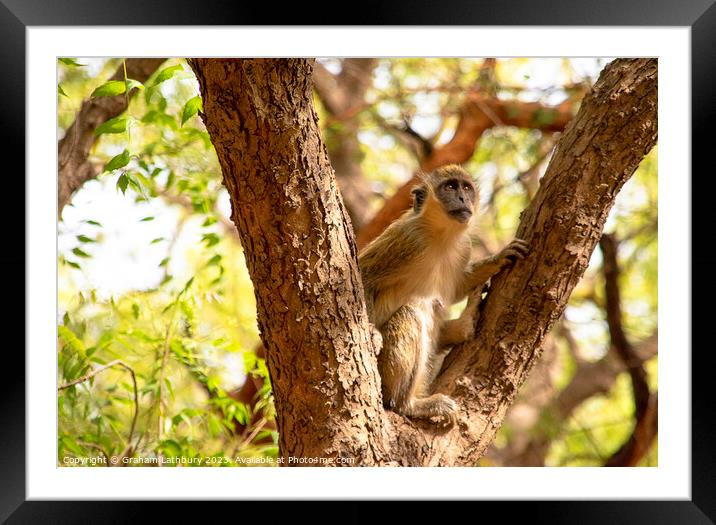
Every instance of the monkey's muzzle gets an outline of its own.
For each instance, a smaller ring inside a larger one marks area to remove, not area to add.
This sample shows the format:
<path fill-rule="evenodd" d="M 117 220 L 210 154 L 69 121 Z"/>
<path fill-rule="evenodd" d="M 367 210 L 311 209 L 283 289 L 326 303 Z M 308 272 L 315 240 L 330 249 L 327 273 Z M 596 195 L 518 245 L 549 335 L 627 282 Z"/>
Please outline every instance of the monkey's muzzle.
<path fill-rule="evenodd" d="M 463 224 L 468 222 L 472 215 L 472 211 L 468 208 L 458 208 L 460 209 L 451 210 L 449 213 L 450 217 L 454 219 Z"/>

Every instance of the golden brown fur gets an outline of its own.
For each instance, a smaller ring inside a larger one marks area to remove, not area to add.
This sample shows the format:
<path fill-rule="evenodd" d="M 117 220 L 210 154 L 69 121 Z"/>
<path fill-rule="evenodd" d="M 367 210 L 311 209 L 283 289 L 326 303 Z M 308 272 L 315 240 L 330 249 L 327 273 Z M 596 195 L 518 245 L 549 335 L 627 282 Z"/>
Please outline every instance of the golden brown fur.
<path fill-rule="evenodd" d="M 457 407 L 453 400 L 442 394 L 429 395 L 430 387 L 450 346 L 466 340 L 473 330 L 480 290 L 472 294 L 464 313 L 459 319 L 444 321 L 444 309 L 479 287 L 510 261 L 508 257 L 522 257 L 526 251 L 526 243 L 516 240 L 498 255 L 477 263 L 469 264 L 471 245 L 469 231 L 472 214 L 477 208 L 478 194 L 468 173 L 459 166 L 451 165 L 439 169 L 423 178 L 422 184 L 415 189 L 415 208 L 406 212 L 360 253 L 359 258 L 369 318 L 382 337 L 382 348 L 378 358 L 385 405 L 397 412 L 412 417 L 429 419 L 441 424 L 455 423 L 457 415 Z"/>

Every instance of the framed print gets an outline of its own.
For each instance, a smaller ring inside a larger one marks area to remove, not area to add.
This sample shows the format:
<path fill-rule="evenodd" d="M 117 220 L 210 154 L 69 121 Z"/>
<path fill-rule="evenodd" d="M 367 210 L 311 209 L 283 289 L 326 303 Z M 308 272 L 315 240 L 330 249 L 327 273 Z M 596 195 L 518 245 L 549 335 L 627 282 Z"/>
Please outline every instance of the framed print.
<path fill-rule="evenodd" d="M 639 2 L 627 6 L 566 3 L 418 6 L 405 14 L 381 5 L 374 20 L 360 14 L 350 27 L 278 10 L 268 27 L 216 7 L 197 14 L 194 4 L 45 6 L 7 1 L 0 8 L 6 95 L 2 101 L 7 152 L 24 151 L 25 191 L 25 359 L 6 378 L 0 517 L 20 523 L 51 515 L 53 521 L 72 522 L 84 517 L 124 521 L 130 500 L 517 500 L 526 514 L 551 516 L 549 522 L 713 522 L 716 510 L 710 487 L 714 480 L 704 344 L 691 344 L 692 327 L 706 325 L 706 309 L 690 303 L 691 282 L 711 283 L 702 273 L 713 259 L 700 242 L 692 261 L 692 239 L 708 239 L 709 207 L 691 200 L 692 171 L 705 159 L 716 9 L 708 2 L 691 2 L 678 9 Z M 17 210 L 8 207 L 6 264 L 21 260 Z M 20 203 L 18 178 L 7 177 L 9 204 Z M 118 510 L 74 500 L 114 500 Z"/>

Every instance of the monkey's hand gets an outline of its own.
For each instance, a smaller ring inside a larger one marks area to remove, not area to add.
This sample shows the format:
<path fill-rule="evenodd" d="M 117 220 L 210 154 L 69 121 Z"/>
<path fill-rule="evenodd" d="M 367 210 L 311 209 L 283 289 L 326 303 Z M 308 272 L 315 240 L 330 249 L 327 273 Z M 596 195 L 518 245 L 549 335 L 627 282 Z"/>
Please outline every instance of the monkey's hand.
<path fill-rule="evenodd" d="M 511 242 L 498 253 L 482 260 L 471 263 L 466 272 L 458 297 L 463 297 L 484 284 L 493 276 L 505 268 L 512 265 L 517 259 L 524 259 L 530 250 L 530 245 L 525 241 L 520 239 L 516 239 Z"/>
<path fill-rule="evenodd" d="M 369 323 L 370 327 L 372 344 L 375 351 L 376 356 L 379 355 L 383 345 L 383 338 L 381 332 L 371 323 Z"/>
<path fill-rule="evenodd" d="M 526 241 L 519 239 L 515 239 L 506 246 L 495 256 L 501 267 L 505 267 L 514 264 L 515 261 L 519 259 L 524 259 L 530 251 L 530 246 Z"/>

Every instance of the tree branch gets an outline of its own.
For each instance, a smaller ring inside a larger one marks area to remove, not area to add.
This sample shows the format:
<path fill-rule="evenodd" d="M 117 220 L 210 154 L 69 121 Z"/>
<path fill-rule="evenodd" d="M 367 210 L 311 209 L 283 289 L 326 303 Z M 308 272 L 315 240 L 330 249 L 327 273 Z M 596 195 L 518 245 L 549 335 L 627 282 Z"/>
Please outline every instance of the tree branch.
<path fill-rule="evenodd" d="M 88 160 L 88 156 L 96 140 L 94 132 L 97 127 L 109 119 L 117 116 L 127 109 L 128 98 L 138 90 L 134 89 L 131 93 L 108 97 L 88 98 L 83 103 L 74 120 L 58 144 L 58 217 L 60 216 L 65 205 L 70 201 L 72 194 L 87 181 L 97 176 L 97 170 Z M 145 82 L 166 58 L 127 58 L 126 63 L 127 78 Z M 121 65 L 110 80 L 124 80 L 125 76 L 124 65 Z"/>
<path fill-rule="evenodd" d="M 505 458 L 505 465 L 512 466 L 544 466 L 545 459 L 553 441 L 559 434 L 565 423 L 577 407 L 587 400 L 596 395 L 605 394 L 613 387 L 619 374 L 627 370 L 621 360 L 616 357 L 612 348 L 603 358 L 596 362 L 579 361 L 575 372 L 570 382 L 541 412 L 541 418 L 546 425 L 533 429 L 534 435 L 522 450 L 511 457 Z M 633 348 L 641 364 L 658 354 L 658 331 Z"/>
<path fill-rule="evenodd" d="M 531 242 L 531 255 L 494 278 L 478 326 L 479 338 L 453 349 L 437 382 L 437 390 L 453 395 L 461 409 L 460 424 L 446 431 L 383 410 L 376 359 L 363 298 L 353 234 L 322 143 L 311 96 L 312 60 L 263 60 L 194 59 L 189 62 L 198 77 L 204 102 L 204 122 L 215 146 L 232 204 L 232 217 L 240 234 L 257 300 L 257 315 L 276 401 L 280 455 L 331 458 L 351 457 L 354 465 L 473 465 L 492 441 L 512 400 L 538 357 L 543 338 L 561 314 L 574 287 L 584 273 L 616 195 L 657 139 L 657 63 L 655 59 L 616 60 L 607 66 L 559 142 L 535 198 L 523 214 L 517 236 Z"/>
<path fill-rule="evenodd" d="M 615 352 L 625 365 L 631 378 L 635 407 L 635 427 L 629 439 L 606 461 L 605 466 L 636 466 L 641 458 L 647 453 L 658 431 L 658 402 L 656 394 L 651 395 L 647 380 L 647 374 L 639 357 L 628 340 L 623 328 L 619 285 L 618 247 L 618 242 L 613 234 L 604 234 L 600 241 L 604 264 L 605 288 L 607 319 L 611 341 Z"/>
<path fill-rule="evenodd" d="M 403 440 L 423 440 L 426 433 L 433 438 L 429 453 L 417 453 L 417 464 L 473 465 L 492 440 L 517 392 L 540 354 L 542 341 L 554 322 L 561 316 L 572 290 L 585 271 L 618 191 L 633 173 L 643 157 L 655 145 L 657 137 L 657 61 L 653 59 L 618 59 L 607 65 L 590 94 L 585 98 L 575 119 L 569 124 L 557 146 L 535 198 L 524 212 L 516 236 L 531 243 L 531 254 L 494 278 L 477 327 L 478 339 L 456 347 L 448 357 L 437 383 L 437 390 L 456 397 L 464 415 L 458 427 L 440 437 L 432 428 L 416 434 L 414 426 L 392 418 Z"/>
<path fill-rule="evenodd" d="M 460 118 L 453 137 L 450 142 L 439 148 L 434 148 L 421 163 L 421 170 L 428 172 L 442 165 L 453 163 L 461 164 L 469 160 L 475 152 L 477 142 L 485 131 L 496 126 L 511 126 L 532 128 L 550 132 L 562 130 L 572 118 L 574 101 L 569 99 L 558 106 L 548 106 L 535 102 L 522 102 L 515 100 L 504 100 L 469 91 L 460 109 Z M 411 205 L 411 190 L 418 182 L 418 174 L 399 188 L 395 194 L 385 202 L 382 208 L 359 232 L 357 242 L 359 250 L 376 237 Z"/>
<path fill-rule="evenodd" d="M 65 384 L 58 386 L 58 391 L 60 391 L 84 382 L 105 370 L 115 366 L 119 366 L 122 367 L 130 373 L 133 382 L 134 396 L 134 412 L 127 441 L 127 449 L 131 448 L 131 443 L 135 428 L 139 410 L 138 393 L 136 377 L 134 370 L 127 364 L 120 360 L 113 360 L 113 361 L 94 369 L 83 376 Z"/>

